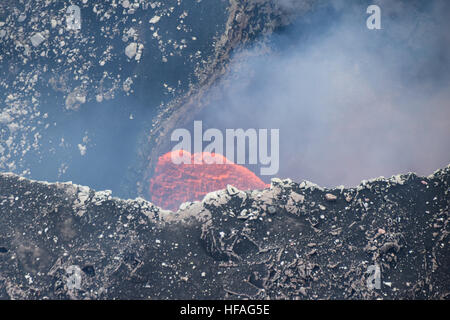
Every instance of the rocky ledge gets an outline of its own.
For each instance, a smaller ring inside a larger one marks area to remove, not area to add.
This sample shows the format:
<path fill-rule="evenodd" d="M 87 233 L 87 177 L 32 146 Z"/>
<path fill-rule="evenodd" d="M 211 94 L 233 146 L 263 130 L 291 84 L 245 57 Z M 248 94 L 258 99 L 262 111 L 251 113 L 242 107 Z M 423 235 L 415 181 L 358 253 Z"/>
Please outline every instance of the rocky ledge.
<path fill-rule="evenodd" d="M 449 206 L 450 165 L 427 177 L 420 177 L 412 173 L 362 182 L 358 187 L 325 189 L 306 181 L 299 184 L 288 180 L 273 179 L 270 188 L 257 191 L 241 191 L 231 186 L 207 195 L 202 202 L 184 203 L 176 213 L 163 210 L 142 199 L 124 200 L 113 198 L 110 191 L 97 192 L 89 188 L 69 183 L 51 183 L 31 181 L 13 174 L 0 174 L 0 299 L 318 299 L 450 299 Z"/>

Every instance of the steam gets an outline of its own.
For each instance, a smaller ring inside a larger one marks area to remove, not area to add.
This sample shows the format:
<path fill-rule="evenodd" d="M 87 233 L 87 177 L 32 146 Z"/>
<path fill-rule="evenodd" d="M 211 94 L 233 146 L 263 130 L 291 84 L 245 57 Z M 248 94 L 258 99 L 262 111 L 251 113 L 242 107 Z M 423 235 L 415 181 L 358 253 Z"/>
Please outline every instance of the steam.
<path fill-rule="evenodd" d="M 357 184 L 363 179 L 411 171 L 426 175 L 450 162 L 450 150 L 448 143 L 450 136 L 450 37 L 447 31 L 447 18 L 450 13 L 450 3 L 444 0 L 426 1 L 376 1 L 382 11 L 382 30 L 367 30 L 366 25 L 366 7 L 373 3 L 337 1 L 332 4 L 316 4 L 309 13 L 298 18 L 292 26 L 269 39 L 241 52 L 234 57 L 229 75 L 209 92 L 210 105 L 202 116 L 204 123 L 215 128 L 280 128 L 280 166 L 279 177 L 289 177 L 298 181 L 305 179 L 327 186 Z M 279 5 L 294 10 L 296 1 L 278 0 Z"/>

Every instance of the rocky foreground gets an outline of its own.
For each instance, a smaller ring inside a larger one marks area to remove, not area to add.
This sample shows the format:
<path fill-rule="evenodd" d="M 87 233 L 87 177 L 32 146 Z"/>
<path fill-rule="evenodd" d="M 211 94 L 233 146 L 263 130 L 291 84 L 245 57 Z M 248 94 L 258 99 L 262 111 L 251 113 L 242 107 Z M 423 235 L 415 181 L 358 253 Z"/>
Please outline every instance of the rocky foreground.
<path fill-rule="evenodd" d="M 317 299 L 450 299 L 449 203 L 450 165 L 426 178 L 410 174 L 364 181 L 356 188 L 323 189 L 306 181 L 298 184 L 288 180 L 273 179 L 270 189 L 244 192 L 230 186 L 225 190 L 208 194 L 202 202 L 185 204 L 175 213 L 163 210 L 142 199 L 124 200 L 113 198 L 108 191 L 99 192 L 69 183 L 48 183 L 31 181 L 12 174 L 0 174 L 0 299 Z M 369 271 L 375 267 L 380 269 L 380 288 L 372 280 L 377 277 Z"/>

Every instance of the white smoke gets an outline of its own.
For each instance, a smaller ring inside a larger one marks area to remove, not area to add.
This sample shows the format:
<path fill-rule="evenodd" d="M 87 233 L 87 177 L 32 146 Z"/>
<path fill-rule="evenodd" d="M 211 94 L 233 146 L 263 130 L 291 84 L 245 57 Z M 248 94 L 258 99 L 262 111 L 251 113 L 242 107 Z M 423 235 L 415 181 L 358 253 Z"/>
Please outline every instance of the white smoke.
<path fill-rule="evenodd" d="M 356 185 L 362 179 L 411 171 L 427 174 L 450 163 L 450 150 L 448 143 L 450 136 L 450 41 L 446 26 L 450 3 L 436 0 L 426 3 L 415 1 L 378 1 L 382 11 L 382 30 L 366 30 L 366 5 L 340 1 L 326 7 L 316 8 L 296 22 L 290 33 L 275 36 L 272 40 L 273 53 L 265 54 L 260 45 L 235 57 L 230 75 L 211 91 L 212 105 L 203 117 L 211 126 L 269 128 L 280 128 L 280 176 L 297 180 L 306 179 L 328 186 L 341 184 Z M 295 8 L 297 1 L 282 0 L 278 3 L 286 8 Z"/>

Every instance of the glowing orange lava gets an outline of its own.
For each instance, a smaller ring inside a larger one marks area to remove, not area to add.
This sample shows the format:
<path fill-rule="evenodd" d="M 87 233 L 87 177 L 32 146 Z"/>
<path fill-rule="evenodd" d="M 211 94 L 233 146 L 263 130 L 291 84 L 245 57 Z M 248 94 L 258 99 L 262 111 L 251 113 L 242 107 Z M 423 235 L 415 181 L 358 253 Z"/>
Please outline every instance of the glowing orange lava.
<path fill-rule="evenodd" d="M 269 186 L 252 172 L 243 166 L 232 163 L 222 155 L 206 152 L 199 154 L 191 154 L 185 151 L 172 151 L 160 157 L 156 166 L 154 175 L 150 181 L 150 189 L 149 187 L 150 198 L 153 203 L 163 208 L 175 211 L 182 202 L 201 200 L 207 193 L 225 188 L 229 184 L 234 186 L 241 190 L 258 189 L 263 189 Z M 172 157 L 174 153 L 191 159 L 191 164 L 173 164 Z M 221 158 L 223 164 L 207 164 L 208 160 Z M 194 159 L 202 159 L 203 156 L 203 163 L 199 164 L 194 164 Z"/>

